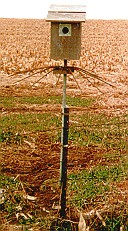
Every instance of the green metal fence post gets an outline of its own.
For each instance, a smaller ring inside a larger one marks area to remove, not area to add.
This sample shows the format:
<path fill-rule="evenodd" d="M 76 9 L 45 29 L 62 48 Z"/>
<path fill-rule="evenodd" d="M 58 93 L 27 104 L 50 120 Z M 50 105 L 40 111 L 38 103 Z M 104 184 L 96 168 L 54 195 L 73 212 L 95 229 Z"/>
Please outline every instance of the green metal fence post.
<path fill-rule="evenodd" d="M 60 176 L 61 194 L 61 207 L 60 214 L 61 218 L 65 218 L 66 216 L 66 192 L 67 174 L 67 163 L 68 145 L 68 139 L 69 121 L 69 108 L 66 107 L 66 82 L 67 74 L 64 74 L 63 85 L 63 92 L 62 109 L 62 124 L 61 141 L 61 148 L 60 165 Z M 66 69 L 67 64 L 67 60 L 64 60 L 64 66 Z"/>

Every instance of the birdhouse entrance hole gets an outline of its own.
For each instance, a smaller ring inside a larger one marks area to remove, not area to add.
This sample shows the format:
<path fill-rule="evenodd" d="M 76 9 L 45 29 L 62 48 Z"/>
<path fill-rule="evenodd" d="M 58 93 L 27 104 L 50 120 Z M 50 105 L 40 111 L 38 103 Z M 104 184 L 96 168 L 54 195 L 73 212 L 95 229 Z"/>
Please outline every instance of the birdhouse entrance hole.
<path fill-rule="evenodd" d="M 71 24 L 59 24 L 59 36 L 71 36 Z"/>

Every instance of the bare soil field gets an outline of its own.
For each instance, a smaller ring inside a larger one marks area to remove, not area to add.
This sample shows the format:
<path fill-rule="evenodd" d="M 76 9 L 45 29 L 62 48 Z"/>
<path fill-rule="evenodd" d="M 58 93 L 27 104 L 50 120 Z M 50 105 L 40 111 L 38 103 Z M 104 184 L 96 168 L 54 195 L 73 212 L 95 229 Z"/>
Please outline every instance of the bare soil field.
<path fill-rule="evenodd" d="M 103 79 L 113 84 L 116 88 L 111 88 L 108 86 L 97 80 L 93 80 L 92 82 L 97 88 L 100 84 L 100 89 L 102 93 L 89 82 L 82 79 L 77 79 L 81 86 L 81 90 L 90 95 L 100 95 L 102 100 L 98 102 L 102 106 L 113 108 L 117 107 L 121 109 L 127 107 L 127 102 L 128 66 L 128 21 L 118 20 L 113 21 L 91 20 L 87 20 L 85 24 L 83 24 L 82 43 L 82 54 L 79 61 L 68 61 L 68 64 L 78 66 L 84 69 L 91 70 L 103 77 Z M 45 22 L 44 20 L 0 19 L 0 26 L 1 30 L 0 39 L 1 43 L 0 62 L 0 67 L 1 71 L 0 78 L 0 86 L 11 85 L 18 80 L 16 75 L 14 79 L 9 77 L 8 74 L 12 74 L 13 72 L 50 65 L 63 65 L 63 61 L 59 60 L 59 61 L 50 60 L 50 24 Z M 57 78 L 52 74 L 48 74 L 47 77 L 42 81 L 48 84 L 55 84 Z M 23 82 L 30 84 L 38 79 L 39 75 L 36 77 L 27 79 Z M 78 89 L 75 83 L 75 93 Z"/>
<path fill-rule="evenodd" d="M 114 20 L 110 21 L 100 20 L 87 20 L 82 27 L 82 48 L 80 61 L 68 61 L 68 65 L 73 66 L 73 65 L 93 72 L 100 76 L 106 83 L 103 82 L 98 79 L 84 77 L 75 72 L 73 76 L 67 76 L 67 96 L 86 98 L 95 98 L 94 103 L 86 109 L 81 106 L 70 106 L 70 115 L 81 115 L 87 112 L 98 114 L 104 113 L 104 115 L 109 117 L 116 116 L 120 117 L 128 113 L 128 20 Z M 41 97 L 62 96 L 62 78 L 57 76 L 52 73 L 48 73 L 43 79 L 43 73 L 38 73 L 34 76 L 28 77 L 24 71 L 51 65 L 63 65 L 63 60 L 54 61 L 50 59 L 50 24 L 43 20 L 15 19 L 8 19 L 0 18 L 0 97 L 6 98 L 13 97 Z M 44 217 L 50 214 L 55 215 L 56 211 L 51 211 L 55 202 L 59 200 L 60 195 L 57 183 L 55 183 L 56 189 L 52 187 L 49 179 L 53 178 L 58 179 L 59 175 L 60 141 L 54 143 L 54 140 L 48 138 L 55 132 L 53 128 L 48 129 L 46 132 L 26 133 L 26 131 L 22 131 L 22 136 L 29 136 L 30 141 L 25 141 L 20 145 L 14 144 L 8 145 L 4 143 L 0 143 L 0 159 L 1 165 L 0 167 L 1 173 L 18 178 L 22 182 L 27 182 L 22 190 L 38 199 L 35 206 L 30 200 L 29 207 L 32 210 L 36 208 L 43 213 Z M 68 172 L 77 171 L 84 169 L 89 169 L 99 164 L 106 165 L 112 164 L 103 157 L 107 150 L 93 146 L 79 146 L 69 143 L 68 166 Z M 50 112 L 56 115 L 61 114 L 61 103 L 55 104 L 43 103 L 42 105 L 36 104 L 16 104 L 6 108 L 0 102 L 0 118 L 10 115 L 24 114 L 29 112 L 34 114 Z M 122 201 L 126 205 L 128 201 L 128 182 L 126 178 L 126 181 L 117 185 L 120 191 L 115 200 L 110 196 L 108 204 L 116 203 L 116 200 Z M 72 210 L 68 212 L 68 218 L 78 222 L 78 214 Z M 120 155 L 127 154 L 124 150 L 120 150 Z M 13 75 L 21 70 L 22 74 Z M 42 190 L 42 183 L 45 182 L 44 190 Z M 4 218 L 0 223 L 5 223 Z M 112 86 L 108 85 L 109 82 Z"/>

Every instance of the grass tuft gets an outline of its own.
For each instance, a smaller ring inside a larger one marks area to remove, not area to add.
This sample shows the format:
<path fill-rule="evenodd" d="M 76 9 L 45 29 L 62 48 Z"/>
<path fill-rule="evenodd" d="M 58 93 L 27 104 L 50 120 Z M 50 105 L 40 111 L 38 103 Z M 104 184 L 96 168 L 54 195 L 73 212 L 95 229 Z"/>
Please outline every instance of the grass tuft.
<path fill-rule="evenodd" d="M 81 170 L 83 171 L 76 173 L 68 175 L 69 183 L 69 192 L 72 193 L 73 191 L 73 196 L 72 200 L 75 206 L 77 206 L 81 208 L 86 202 L 90 202 L 90 200 L 96 200 L 96 198 L 100 196 L 103 201 L 103 198 L 107 197 L 108 193 L 113 189 L 116 194 L 116 189 L 113 183 L 123 181 L 128 177 L 128 163 L 123 162 L 121 165 L 109 166 L 100 166 L 100 165 L 89 171 L 85 170 Z"/>

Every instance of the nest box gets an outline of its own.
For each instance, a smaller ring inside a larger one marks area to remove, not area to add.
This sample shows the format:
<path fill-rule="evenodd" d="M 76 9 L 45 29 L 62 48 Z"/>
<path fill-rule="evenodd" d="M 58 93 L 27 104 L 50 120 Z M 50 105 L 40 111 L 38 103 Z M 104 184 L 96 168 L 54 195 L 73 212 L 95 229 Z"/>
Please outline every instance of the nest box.
<path fill-rule="evenodd" d="M 47 16 L 46 21 L 51 22 L 51 41 L 50 56 L 51 58 L 56 60 L 60 59 L 73 60 L 77 60 L 80 58 L 81 52 L 81 26 L 82 22 L 85 22 L 85 17 L 86 13 L 85 10 L 85 6 L 75 5 L 51 5 Z"/>

